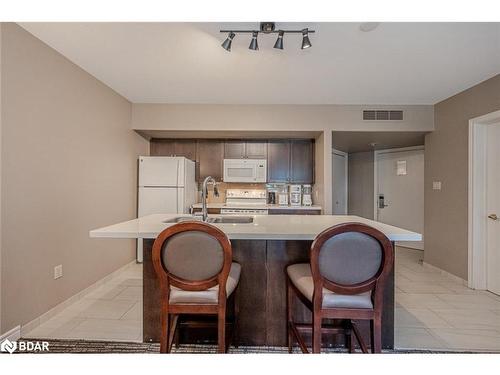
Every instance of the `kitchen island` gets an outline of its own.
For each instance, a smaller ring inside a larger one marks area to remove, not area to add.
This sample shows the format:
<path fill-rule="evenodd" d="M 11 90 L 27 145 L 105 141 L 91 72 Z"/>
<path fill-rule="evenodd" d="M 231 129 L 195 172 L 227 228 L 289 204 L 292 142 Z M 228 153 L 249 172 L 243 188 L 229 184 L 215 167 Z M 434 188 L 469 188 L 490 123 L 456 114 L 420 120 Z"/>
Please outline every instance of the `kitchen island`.
<path fill-rule="evenodd" d="M 284 271 L 287 265 L 300 262 L 308 262 L 311 241 L 323 230 L 334 225 L 350 222 L 359 222 L 375 227 L 384 233 L 392 241 L 418 241 L 422 239 L 420 234 L 392 226 L 355 216 L 339 215 L 257 215 L 252 217 L 252 223 L 213 223 L 230 238 L 233 249 L 233 259 L 243 266 L 237 296 L 240 308 L 239 319 L 239 342 L 244 345 L 271 345 L 282 346 L 286 345 L 286 288 Z M 171 225 L 174 220 L 179 217 L 192 218 L 188 215 L 168 214 L 155 214 L 90 231 L 90 236 L 98 238 L 134 238 L 143 239 L 144 262 L 143 267 L 143 342 L 158 342 L 160 335 L 160 301 L 158 281 L 151 262 L 151 251 L 154 240 L 161 231 Z M 394 348 L 394 272 L 392 272 L 387 283 L 384 299 L 383 329 L 382 336 L 383 348 Z M 294 313 L 296 320 L 310 321 L 310 312 L 297 301 Z M 368 342 L 368 325 L 362 321 L 360 327 Z M 341 345 L 337 338 L 325 344 L 330 345 Z M 187 340 L 196 341 L 196 337 L 190 335 Z M 212 215 L 214 219 L 222 216 Z"/>

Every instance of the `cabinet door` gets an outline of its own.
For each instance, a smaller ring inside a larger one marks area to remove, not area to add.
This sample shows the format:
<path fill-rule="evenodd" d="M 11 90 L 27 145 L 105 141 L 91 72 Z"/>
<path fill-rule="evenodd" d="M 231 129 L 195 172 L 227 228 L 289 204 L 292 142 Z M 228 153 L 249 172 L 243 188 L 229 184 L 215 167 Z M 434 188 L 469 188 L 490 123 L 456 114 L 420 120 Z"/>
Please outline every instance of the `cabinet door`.
<path fill-rule="evenodd" d="M 201 182 L 208 176 L 212 176 L 217 181 L 222 181 L 223 171 L 224 145 L 224 141 L 214 140 L 199 140 L 197 148 L 197 165 L 199 166 L 198 181 Z"/>
<path fill-rule="evenodd" d="M 290 178 L 290 141 L 273 141 L 268 141 L 268 166 L 267 164 L 268 172 L 268 182 L 288 182 Z"/>
<path fill-rule="evenodd" d="M 175 157 L 176 156 L 183 156 L 187 158 L 188 159 L 195 161 L 196 159 L 196 141 L 194 140 L 176 140 L 174 144 Z"/>
<path fill-rule="evenodd" d="M 150 142 L 150 156 L 173 156 L 175 155 L 174 146 L 174 142 L 173 140 L 165 139 L 152 139 Z"/>
<path fill-rule="evenodd" d="M 314 181 L 314 143 L 310 140 L 292 140 L 291 143 L 290 170 L 290 183 L 312 184 Z"/>
<path fill-rule="evenodd" d="M 267 142 L 259 141 L 247 141 L 246 144 L 246 149 L 245 156 L 250 159 L 266 159 L 267 157 Z"/>
<path fill-rule="evenodd" d="M 243 141 L 225 141 L 224 144 L 224 158 L 229 159 L 241 159 L 245 157 L 245 142 Z"/>

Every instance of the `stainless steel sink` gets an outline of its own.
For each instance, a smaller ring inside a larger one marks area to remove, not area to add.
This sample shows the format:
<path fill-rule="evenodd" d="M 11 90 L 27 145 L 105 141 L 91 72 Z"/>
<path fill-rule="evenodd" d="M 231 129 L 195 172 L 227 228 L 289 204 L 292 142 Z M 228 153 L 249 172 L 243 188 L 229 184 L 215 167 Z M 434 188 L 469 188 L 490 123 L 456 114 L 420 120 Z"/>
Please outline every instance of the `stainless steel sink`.
<path fill-rule="evenodd" d="M 208 217 L 207 220 L 208 223 L 219 224 L 248 224 L 253 223 L 254 219 L 252 216 L 221 216 L 219 217 Z M 187 221 L 202 221 L 202 216 L 183 216 L 181 217 L 176 217 L 169 219 L 163 221 L 163 223 L 179 223 Z"/>
<path fill-rule="evenodd" d="M 209 217 L 207 221 L 207 222 L 216 224 L 218 223 L 223 224 L 227 223 L 228 224 L 232 223 L 237 224 L 248 224 L 253 223 L 254 219 L 252 216 L 222 216 L 220 217 Z"/>
<path fill-rule="evenodd" d="M 188 221 L 202 221 L 202 218 L 198 216 L 185 216 L 181 217 L 176 217 L 169 219 L 163 221 L 163 223 L 178 223 Z"/>

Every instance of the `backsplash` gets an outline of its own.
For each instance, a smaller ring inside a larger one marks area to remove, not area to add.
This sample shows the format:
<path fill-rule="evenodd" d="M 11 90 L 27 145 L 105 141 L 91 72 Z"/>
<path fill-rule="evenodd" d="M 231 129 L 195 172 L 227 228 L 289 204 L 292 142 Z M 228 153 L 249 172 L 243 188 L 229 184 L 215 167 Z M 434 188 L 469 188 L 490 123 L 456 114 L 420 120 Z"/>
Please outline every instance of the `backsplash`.
<path fill-rule="evenodd" d="M 213 186 L 209 184 L 209 192 L 207 200 L 207 203 L 224 203 L 226 199 L 226 191 L 229 189 L 239 189 L 266 190 L 270 187 L 273 191 L 279 186 L 288 185 L 290 184 L 275 183 L 277 184 L 267 184 L 263 183 L 261 184 L 239 183 L 230 183 L 219 182 L 217 185 L 219 193 L 219 197 L 215 197 L 213 193 Z M 201 187 L 198 193 L 198 202 L 201 202 Z"/>
<path fill-rule="evenodd" d="M 219 191 L 219 197 L 215 197 L 213 193 L 213 188 L 210 184 L 209 188 L 209 192 L 207 202 L 210 203 L 224 203 L 226 199 L 226 189 L 254 189 L 265 190 L 266 188 L 266 184 L 261 184 L 239 183 L 227 183 L 221 182 L 216 184 Z M 199 192 L 198 201 L 201 202 L 201 189 Z"/>

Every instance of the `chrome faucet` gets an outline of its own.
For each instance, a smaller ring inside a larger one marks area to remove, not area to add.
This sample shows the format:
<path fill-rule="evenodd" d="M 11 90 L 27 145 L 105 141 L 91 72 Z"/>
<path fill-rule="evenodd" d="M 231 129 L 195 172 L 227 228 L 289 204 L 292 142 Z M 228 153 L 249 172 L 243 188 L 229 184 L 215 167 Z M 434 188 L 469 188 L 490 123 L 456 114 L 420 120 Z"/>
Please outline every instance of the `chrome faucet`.
<path fill-rule="evenodd" d="M 204 179 L 202 187 L 202 218 L 204 222 L 207 221 L 208 214 L 207 211 L 207 205 L 208 187 L 208 183 L 212 183 L 213 185 L 214 196 L 217 197 L 219 196 L 218 189 L 216 185 L 216 182 L 214 178 L 210 176 L 209 176 Z"/>

